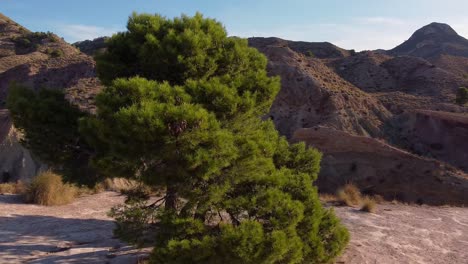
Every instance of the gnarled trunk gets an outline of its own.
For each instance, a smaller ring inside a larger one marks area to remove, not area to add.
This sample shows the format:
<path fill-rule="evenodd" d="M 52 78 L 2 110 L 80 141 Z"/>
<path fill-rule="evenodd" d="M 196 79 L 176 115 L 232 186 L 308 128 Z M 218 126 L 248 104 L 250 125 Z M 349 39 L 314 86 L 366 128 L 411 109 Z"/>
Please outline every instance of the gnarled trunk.
<path fill-rule="evenodd" d="M 177 209 L 177 191 L 175 187 L 170 185 L 167 186 L 167 187 L 165 203 L 165 209 L 168 210 L 172 210 L 176 211 Z"/>

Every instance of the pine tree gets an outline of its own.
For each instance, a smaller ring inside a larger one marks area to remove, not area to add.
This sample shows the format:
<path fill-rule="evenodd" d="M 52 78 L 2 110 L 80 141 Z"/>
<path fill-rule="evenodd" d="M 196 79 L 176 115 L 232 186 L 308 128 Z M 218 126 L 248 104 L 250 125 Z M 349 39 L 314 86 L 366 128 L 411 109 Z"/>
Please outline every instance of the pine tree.
<path fill-rule="evenodd" d="M 306 147 L 303 143 L 291 145 L 276 131 L 271 121 L 260 119 L 267 111 L 280 87 L 279 78 L 268 77 L 266 70 L 266 58 L 242 39 L 229 37 L 220 23 L 197 14 L 193 17 L 184 16 L 170 20 L 158 15 L 134 14 L 129 18 L 126 32 L 116 34 L 109 41 L 108 51 L 97 58 L 99 76 L 108 86 L 97 98 L 98 114 L 82 120 L 80 129 L 97 152 L 94 162 L 101 170 L 113 175 L 131 176 L 149 185 L 166 188 L 165 209 L 159 209 L 156 215 L 158 228 L 156 233 L 155 246 L 151 259 L 151 263 L 323 263 L 331 260 L 341 252 L 349 239 L 348 233 L 331 211 L 321 207 L 315 186 L 311 185 L 318 175 L 321 156 L 317 150 Z M 122 219 L 132 214 L 124 211 L 116 214 Z M 120 222 L 120 228 L 125 232 L 126 223 Z"/>
<path fill-rule="evenodd" d="M 89 116 L 79 112 L 68 104 L 61 93 L 46 90 L 38 93 L 25 89 L 18 89 L 10 94 L 9 105 L 16 123 L 25 133 L 25 142 L 43 156 L 59 166 L 73 159 L 78 140 L 92 155 L 92 164 L 102 175 L 129 177 L 155 188 L 165 188 L 164 200 L 148 205 L 143 190 L 135 190 L 136 195 L 129 197 L 127 205 L 112 210 L 118 224 L 117 233 L 129 241 L 140 242 L 154 228 L 154 248 L 150 263 L 322 263 L 331 261 L 343 250 L 350 237 L 332 211 L 321 207 L 313 182 L 317 179 L 321 154 L 302 143 L 290 145 L 276 130 L 271 120 L 262 120 L 280 88 L 279 78 L 267 76 L 267 59 L 256 50 L 249 47 L 244 39 L 229 37 L 222 24 L 199 14 L 170 19 L 158 15 L 134 14 L 129 19 L 126 30 L 110 38 L 107 51 L 97 57 L 98 73 L 106 88 L 96 97 L 97 115 Z M 51 137 L 58 133 L 58 137 L 50 139 L 51 145 L 44 146 L 44 135 Z"/>
<path fill-rule="evenodd" d="M 456 98 L 455 102 L 460 105 L 462 106 L 468 103 L 468 89 L 464 87 L 460 87 L 457 91 Z"/>

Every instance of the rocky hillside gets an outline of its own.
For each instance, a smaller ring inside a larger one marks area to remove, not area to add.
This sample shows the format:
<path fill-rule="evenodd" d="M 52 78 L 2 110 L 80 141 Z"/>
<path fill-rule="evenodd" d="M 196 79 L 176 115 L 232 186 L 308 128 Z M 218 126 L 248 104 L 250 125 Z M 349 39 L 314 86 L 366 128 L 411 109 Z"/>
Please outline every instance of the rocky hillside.
<path fill-rule="evenodd" d="M 449 25 L 440 23 L 432 23 L 415 32 L 408 40 L 388 52 L 388 53 L 395 56 L 401 56 L 406 55 L 418 57 L 425 59 L 437 66 L 466 79 L 468 70 L 468 40 L 461 36 L 453 29 Z"/>
<path fill-rule="evenodd" d="M 77 48 L 82 52 L 90 56 L 94 56 L 96 53 L 104 51 L 107 47 L 106 42 L 109 38 L 110 37 L 101 37 L 91 40 L 80 41 L 75 43 L 73 43 L 73 46 Z"/>
<path fill-rule="evenodd" d="M 54 34 L 49 32 L 32 32 L 13 21 L 0 13 L 0 172 L 0 181 L 21 179 L 26 180 L 34 176 L 41 167 L 40 163 L 25 149 L 18 142 L 21 134 L 15 130 L 10 121 L 5 105 L 9 87 L 12 83 L 23 84 L 34 89 L 45 87 L 57 89 L 64 89 L 67 98 L 73 103 L 85 111 L 94 111 L 93 98 L 100 88 L 100 84 L 95 77 L 95 63 L 92 58 L 82 53 L 77 49 L 70 45 Z"/>
<path fill-rule="evenodd" d="M 449 25 L 441 23 L 432 23 L 418 30 L 405 42 L 391 50 L 390 53 L 394 55 L 407 55 L 425 58 L 429 58 L 441 55 L 447 55 L 468 57 L 468 40 L 461 36 L 453 29 Z"/>
<path fill-rule="evenodd" d="M 274 38 L 268 39 L 250 39 L 250 45 L 258 49 L 266 55 L 269 60 L 268 68 L 270 75 L 281 75 L 282 88 L 273 104 L 270 114 L 280 132 L 290 138 L 298 128 L 324 125 L 358 135 L 382 136 L 382 124 L 390 118 L 390 114 L 384 106 L 375 99 L 339 76 L 320 59 L 311 57 L 300 52 L 306 52 L 307 48 L 297 50 L 297 43 L 284 41 Z M 336 57 L 340 58 L 349 54 L 336 47 L 330 50 L 330 46 L 324 42 L 323 54 L 328 54 L 332 58 Z M 315 44 L 310 47 L 318 49 Z"/>
<path fill-rule="evenodd" d="M 355 182 L 365 193 L 382 195 L 389 199 L 398 199 L 410 202 L 436 204 L 450 203 L 455 204 L 468 204 L 468 178 L 466 166 L 468 159 L 467 137 L 468 107 L 454 104 L 457 88 L 468 85 L 468 79 L 463 77 L 466 73 L 458 65 L 465 60 L 460 53 L 449 53 L 449 42 L 461 49 L 464 39 L 445 26 L 437 32 L 438 24 L 432 24 L 415 33 L 414 39 L 421 40 L 421 34 L 434 41 L 432 47 L 437 46 L 441 52 L 433 57 L 427 57 L 422 53 L 404 53 L 400 48 L 390 52 L 380 51 L 369 51 L 361 52 L 347 51 L 328 43 L 309 43 L 288 41 L 275 38 L 254 38 L 249 40 L 250 45 L 260 50 L 269 60 L 268 68 L 271 75 L 281 75 L 282 87 L 269 113 L 280 132 L 294 141 L 306 141 L 309 145 L 319 148 L 324 154 L 321 174 L 318 181 L 319 189 L 328 192 L 334 192 L 341 186 L 349 182 Z M 435 59 L 445 58 L 445 63 L 434 64 Z"/>

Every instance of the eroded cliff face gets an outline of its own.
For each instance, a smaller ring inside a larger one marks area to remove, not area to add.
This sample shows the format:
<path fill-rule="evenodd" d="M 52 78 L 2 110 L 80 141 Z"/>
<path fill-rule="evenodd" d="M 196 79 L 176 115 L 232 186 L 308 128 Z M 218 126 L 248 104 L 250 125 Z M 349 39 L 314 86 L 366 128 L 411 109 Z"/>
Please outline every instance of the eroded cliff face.
<path fill-rule="evenodd" d="M 341 131 L 326 127 L 316 127 L 307 129 L 301 129 L 296 131 L 293 138 L 293 142 L 304 141 L 309 145 L 317 148 L 323 152 L 322 168 L 317 183 L 321 191 L 333 193 L 340 187 L 351 182 L 355 184 L 366 194 L 379 194 L 390 200 L 394 199 L 414 203 L 421 203 L 437 205 L 449 204 L 462 205 L 468 205 L 468 175 L 461 172 L 437 160 L 418 156 L 392 146 L 383 141 L 368 137 L 357 136 Z"/>
<path fill-rule="evenodd" d="M 437 111 L 417 110 L 419 111 L 409 111 L 402 115 L 394 122 L 399 131 L 399 144 L 416 153 L 423 156 L 430 157 L 446 162 L 468 173 L 468 115 L 456 113 L 449 113 Z"/>
<path fill-rule="evenodd" d="M 12 125 L 7 111 L 3 110 L 0 110 L 0 130 L 2 134 L 0 134 L 0 182 L 14 182 L 18 181 L 27 182 L 31 180 L 39 171 L 46 169 L 46 166 L 33 157 L 29 150 L 25 149 L 20 143 L 21 135 Z"/>

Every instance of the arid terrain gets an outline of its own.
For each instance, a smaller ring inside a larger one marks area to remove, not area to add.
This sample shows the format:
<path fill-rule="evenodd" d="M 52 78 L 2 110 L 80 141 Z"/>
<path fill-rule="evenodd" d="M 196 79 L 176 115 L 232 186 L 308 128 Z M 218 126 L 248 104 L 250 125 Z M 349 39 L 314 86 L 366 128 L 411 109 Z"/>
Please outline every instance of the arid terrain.
<path fill-rule="evenodd" d="M 19 196 L 13 195 L 0 195 L 0 263 L 10 264 L 23 263 L 135 263 L 144 256 L 148 254 L 148 249 L 135 249 L 113 237 L 114 222 L 106 215 L 112 206 L 123 203 L 125 197 L 113 192 L 106 192 L 91 196 L 81 197 L 72 204 L 64 206 L 48 207 L 25 204 Z"/>
<path fill-rule="evenodd" d="M 378 208 L 376 213 L 364 213 L 353 207 L 335 207 L 335 211 L 351 232 L 351 241 L 346 251 L 336 263 L 468 263 L 468 125 L 468 107 L 455 104 L 456 92 L 459 87 L 468 87 L 468 41 L 446 24 L 432 23 L 415 32 L 408 40 L 391 50 L 362 51 L 346 50 L 327 42 L 317 43 L 290 41 L 277 38 L 251 38 L 248 43 L 268 57 L 268 74 L 280 76 L 282 85 L 269 114 L 279 132 L 293 142 L 302 141 L 324 153 L 317 183 L 320 192 L 333 194 L 347 183 L 353 183 L 366 195 L 379 195 L 386 199 Z M 47 166 L 20 144 L 21 134 L 13 125 L 5 104 L 11 82 L 24 84 L 36 90 L 46 87 L 64 90 L 68 100 L 82 110 L 95 113 L 94 97 L 103 88 L 96 76 L 96 64 L 91 55 L 106 49 L 105 38 L 80 42 L 71 45 L 53 33 L 33 33 L 0 13 L 0 182 L 28 181 Z M 0 263 L 137 263 L 149 250 L 137 250 L 113 237 L 114 222 L 106 214 L 112 206 L 123 202 L 123 196 L 112 192 L 105 192 L 92 196 L 84 196 L 69 206 L 45 207 L 23 203 L 17 195 L 0 195 Z"/>
<path fill-rule="evenodd" d="M 111 207 L 123 202 L 123 196 L 112 192 L 106 192 L 91 196 L 82 197 L 70 205 L 54 207 L 45 207 L 23 203 L 19 196 L 9 195 L 0 196 L 0 263 L 120 263 L 136 263 L 148 254 L 149 249 L 136 249 L 125 244 L 114 238 L 112 234 L 114 223 L 106 214 Z M 365 213 L 351 207 L 334 207 L 334 210 L 351 232 L 351 241 L 344 254 L 336 263 L 383 264 L 426 263 L 464 263 L 468 257 L 468 208 L 451 207 L 447 206 L 437 207 L 385 203 L 378 206 L 376 214 Z"/>
<path fill-rule="evenodd" d="M 454 101 L 457 88 L 468 85 L 468 80 L 459 71 L 467 61 L 468 40 L 460 36 L 448 25 L 433 23 L 422 28 L 403 44 L 390 51 L 369 51 L 357 52 L 340 48 L 330 43 L 314 43 L 289 41 L 276 38 L 250 38 L 249 44 L 267 56 L 269 75 L 280 75 L 282 82 L 282 87 L 269 113 L 279 131 L 295 142 L 294 134 L 301 129 L 301 137 L 307 137 L 308 144 L 321 150 L 325 154 L 318 183 L 321 191 L 334 192 L 345 183 L 352 182 L 369 194 L 378 194 L 401 201 L 435 204 L 468 204 L 468 195 L 464 188 L 468 185 L 467 165 L 468 161 L 468 107 L 456 105 Z M 64 89 L 67 98 L 81 109 L 92 113 L 96 110 L 93 101 L 97 92 L 102 88 L 96 76 L 94 60 L 89 56 L 105 49 L 105 38 L 81 42 L 70 45 L 52 33 L 37 34 L 31 32 L 4 16 L 0 16 L 0 65 L 0 100 L 4 101 L 11 82 L 23 83 L 37 89 L 44 87 Z M 18 143 L 18 134 L 9 120 L 7 110 L 0 108 L 0 162 L 0 168 L 10 180 L 27 180 L 44 166 Z M 303 134 L 315 131 L 319 126 L 328 129 L 323 138 Z M 395 149 L 384 155 L 377 155 L 381 144 L 387 144 Z M 357 151 L 361 143 L 359 137 L 367 138 L 369 148 L 364 152 Z M 326 145 L 338 136 L 345 139 L 338 145 Z M 433 189 L 445 190 L 436 194 L 427 190 L 429 185 Z M 408 152 L 410 159 L 402 158 L 402 152 Z M 60 56 L 52 55 L 51 51 L 59 51 Z M 373 161 L 378 156 L 379 162 Z"/>
<path fill-rule="evenodd" d="M 432 263 L 436 264 L 455 263 L 465 263 L 468 258 L 468 252 L 466 248 L 468 244 L 468 208 L 450 207 L 446 206 L 440 207 L 405 205 L 399 204 L 384 204 L 379 206 L 377 214 L 368 214 L 351 207 L 338 207 L 334 210 L 351 232 L 351 241 L 343 256 L 336 263 L 383 264 L 415 264 Z"/>

